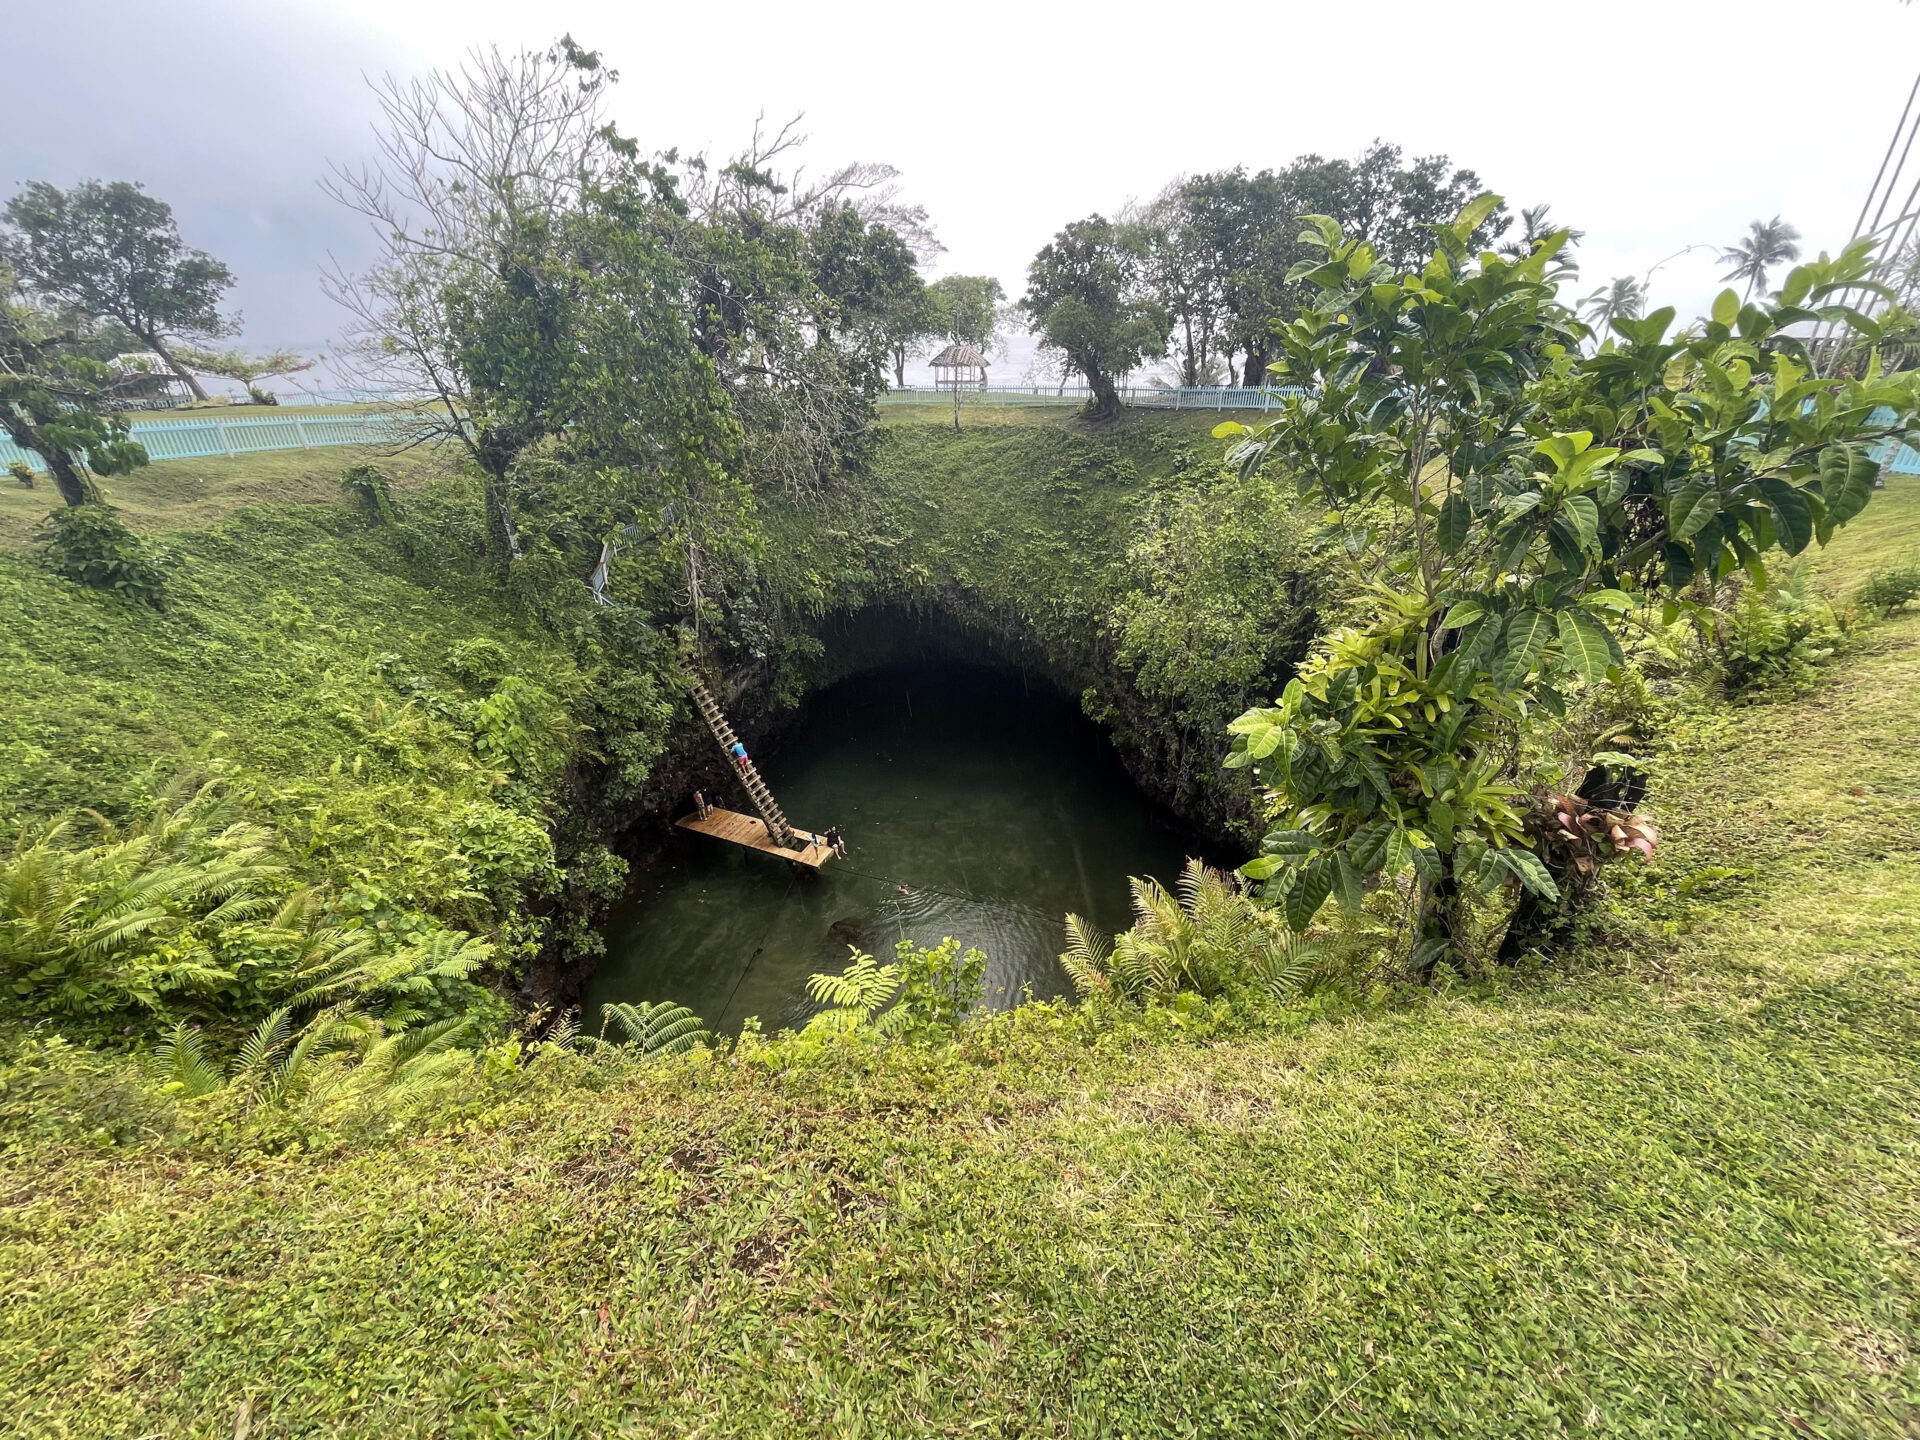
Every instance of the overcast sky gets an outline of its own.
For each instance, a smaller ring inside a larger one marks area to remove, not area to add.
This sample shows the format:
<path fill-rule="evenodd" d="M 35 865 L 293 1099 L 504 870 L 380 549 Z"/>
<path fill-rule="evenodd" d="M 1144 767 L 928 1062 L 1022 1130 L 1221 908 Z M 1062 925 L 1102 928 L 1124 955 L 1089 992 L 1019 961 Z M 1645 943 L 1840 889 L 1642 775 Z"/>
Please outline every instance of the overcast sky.
<path fill-rule="evenodd" d="M 136 179 L 173 205 L 185 238 L 231 265 L 249 346 L 320 348 L 340 323 L 317 281 L 329 253 L 353 264 L 370 252 L 364 229 L 317 190 L 328 163 L 367 157 L 373 105 L 363 76 L 451 65 L 469 45 L 539 46 L 567 30 L 622 72 L 612 103 L 621 128 L 652 149 L 731 151 L 763 110 L 774 122 L 803 111 L 813 167 L 876 159 L 897 165 L 946 244 L 937 271 L 995 274 L 1017 296 L 1029 257 L 1064 221 L 1153 194 L 1174 175 L 1232 166 L 1275 167 L 1304 152 L 1352 156 L 1376 137 L 1473 167 L 1515 207 L 1550 201 L 1555 219 L 1584 228 L 1583 287 L 1646 271 L 1685 246 L 1731 243 L 1750 219 L 1784 215 L 1815 249 L 1845 241 L 1920 63 L 1920 9 L 1888 0 L 1671 0 L 1458 7 L 1428 3 L 1191 5 L 619 3 L 492 4 L 490 0 L 282 0 L 276 4 L 6 2 L 10 119 L 0 130 L 0 194 L 27 180 Z M 1653 299 L 1696 314 L 1719 286 L 1705 250 L 1670 260 L 1652 276 Z"/>

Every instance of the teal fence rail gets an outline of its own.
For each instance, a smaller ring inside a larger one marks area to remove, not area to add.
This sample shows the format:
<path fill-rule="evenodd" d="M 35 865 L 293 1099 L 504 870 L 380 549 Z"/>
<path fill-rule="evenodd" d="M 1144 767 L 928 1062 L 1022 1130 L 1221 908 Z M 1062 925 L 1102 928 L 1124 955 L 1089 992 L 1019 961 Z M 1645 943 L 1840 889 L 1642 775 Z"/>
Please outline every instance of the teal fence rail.
<path fill-rule="evenodd" d="M 236 418 L 211 414 L 188 419 L 134 422 L 129 429 L 153 461 L 226 456 L 257 452 L 354 445 L 375 446 L 403 443 L 421 434 L 422 418 L 400 412 L 357 412 L 338 415 L 313 414 Z M 1123 387 L 1122 402 L 1134 407 L 1179 410 L 1269 409 L 1279 391 L 1226 387 Z M 1007 386 L 964 392 L 968 403 L 1083 404 L 1087 398 L 1085 387 Z M 1920 452 L 1887 440 L 1874 453 L 1885 472 L 1920 476 Z M 951 393 L 927 388 L 889 390 L 880 397 L 883 403 L 951 403 Z M 0 435 L 0 470 L 19 460 L 38 473 L 46 470 L 43 458 Z"/>
<path fill-rule="evenodd" d="M 1213 410 L 1230 409 L 1264 410 L 1270 408 L 1277 392 L 1265 388 L 1120 386 L 1117 391 L 1123 404 L 1140 408 Z M 1017 404 L 1085 404 L 1090 392 L 1084 384 L 1069 384 L 1063 388 L 1058 385 L 994 385 L 962 391 L 964 403 Z M 882 404 L 929 403 L 951 403 L 952 391 L 933 387 L 911 386 L 892 389 L 879 396 Z"/>
<path fill-rule="evenodd" d="M 230 418 L 214 415 L 176 420 L 133 422 L 130 436 L 140 443 L 153 461 L 237 455 L 256 452 L 354 445 L 372 446 L 401 443 L 420 433 L 421 418 L 403 413 L 358 412 L 339 415 L 293 415 L 252 418 Z M 41 456 L 0 436 L 0 469 L 20 460 L 37 473 L 47 469 Z"/>

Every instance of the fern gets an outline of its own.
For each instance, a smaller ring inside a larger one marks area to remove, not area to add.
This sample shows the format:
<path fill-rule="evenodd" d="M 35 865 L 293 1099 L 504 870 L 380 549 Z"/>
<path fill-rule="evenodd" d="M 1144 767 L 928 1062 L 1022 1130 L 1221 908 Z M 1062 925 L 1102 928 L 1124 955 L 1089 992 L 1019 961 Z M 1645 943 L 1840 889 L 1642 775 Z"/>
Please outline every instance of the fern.
<path fill-rule="evenodd" d="M 1107 1002 L 1115 998 L 1115 987 L 1110 972 L 1112 941 L 1077 914 L 1069 914 L 1065 920 L 1067 948 L 1058 959 L 1078 992 L 1082 997 L 1096 996 Z"/>
<path fill-rule="evenodd" d="M 894 997 L 900 986 L 900 967 L 896 964 L 879 965 L 871 955 L 849 947 L 854 960 L 840 974 L 816 973 L 808 981 L 808 994 L 828 1008 L 815 1015 L 804 1029 L 811 1033 L 850 1033 L 872 1023 L 875 1017 Z"/>
<path fill-rule="evenodd" d="M 710 1042 L 711 1036 L 698 1017 L 685 1007 L 664 1002 L 636 1004 L 612 1003 L 603 1005 L 603 1036 L 608 1025 L 619 1031 L 626 1043 L 648 1058 L 683 1054 Z"/>
<path fill-rule="evenodd" d="M 221 1088 L 225 1081 L 220 1069 L 205 1053 L 202 1037 L 199 1032 L 181 1022 L 176 1024 L 155 1050 L 150 1062 L 151 1072 L 164 1088 L 188 1098 L 195 1098 L 209 1094 Z"/>
<path fill-rule="evenodd" d="M 211 789 L 205 786 L 181 804 L 161 804 L 146 824 L 126 833 L 101 821 L 101 842 L 72 848 L 67 822 L 21 832 L 10 856 L 0 857 L 0 973 L 16 1002 L 42 1014 L 100 1018 L 123 1010 L 159 1010 L 176 994 L 207 991 L 235 978 L 220 966 L 205 936 L 268 911 L 265 895 L 281 874 L 269 832 L 245 824 L 206 834 L 201 820 Z"/>
<path fill-rule="evenodd" d="M 1254 961 L 1254 975 L 1261 985 L 1276 998 L 1287 998 L 1301 991 L 1318 971 L 1327 954 L 1326 945 L 1316 941 L 1310 941 L 1288 929 L 1269 934 Z"/>
<path fill-rule="evenodd" d="M 234 1062 L 234 1077 L 266 1074 L 291 1037 L 290 1008 L 282 1006 L 263 1019 L 243 1044 Z"/>
<path fill-rule="evenodd" d="M 1066 948 L 1058 959 L 1082 997 L 1167 1002 L 1184 993 L 1212 996 L 1237 978 L 1249 978 L 1277 994 L 1291 993 L 1311 978 L 1320 950 L 1290 937 L 1279 939 L 1252 899 L 1229 876 L 1189 859 L 1171 892 L 1152 878 L 1134 877 L 1129 881 L 1134 919 L 1133 926 L 1110 941 L 1079 915 L 1066 917 Z"/>

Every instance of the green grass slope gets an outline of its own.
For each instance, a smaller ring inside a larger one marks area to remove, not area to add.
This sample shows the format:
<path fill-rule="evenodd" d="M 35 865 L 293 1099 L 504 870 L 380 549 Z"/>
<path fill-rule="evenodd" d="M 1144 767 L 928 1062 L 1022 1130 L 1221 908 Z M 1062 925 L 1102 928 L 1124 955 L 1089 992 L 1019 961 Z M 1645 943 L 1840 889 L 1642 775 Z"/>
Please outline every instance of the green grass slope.
<path fill-rule="evenodd" d="M 1894 1435 L 1920 1433 L 1920 1171 L 1914 1144 L 1920 1098 L 1920 616 L 1874 630 L 1813 696 L 1703 714 L 1674 736 L 1657 806 L 1669 840 L 1635 891 L 1648 935 L 1639 950 L 1485 988 L 1453 990 L 1260 1036 L 1091 1030 L 1045 1006 L 979 1026 L 953 1051 L 858 1050 L 784 1068 L 703 1059 L 658 1066 L 560 1055 L 487 1085 L 397 1142 L 326 1133 L 247 1140 L 190 1120 L 172 1142 L 106 1148 L 60 1133 L 16 1144 L 0 1163 L 0 1388 L 17 1434 L 708 1436 Z M 1858 574 L 1845 548 L 1829 560 L 1835 584 Z M 1889 491 L 1888 521 L 1915 502 Z"/>

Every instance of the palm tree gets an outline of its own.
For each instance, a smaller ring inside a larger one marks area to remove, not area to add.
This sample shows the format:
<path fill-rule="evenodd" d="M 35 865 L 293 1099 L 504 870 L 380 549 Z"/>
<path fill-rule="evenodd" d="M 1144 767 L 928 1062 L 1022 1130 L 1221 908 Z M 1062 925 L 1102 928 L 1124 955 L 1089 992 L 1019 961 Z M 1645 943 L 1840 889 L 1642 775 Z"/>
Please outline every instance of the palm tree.
<path fill-rule="evenodd" d="M 1644 312 L 1646 294 L 1640 281 L 1630 276 L 1616 278 L 1580 301 L 1581 311 L 1597 334 L 1604 334 L 1613 319 L 1636 319 Z"/>
<path fill-rule="evenodd" d="M 1772 266 L 1798 259 L 1800 233 L 1777 215 L 1770 221 L 1752 220 L 1747 235 L 1733 246 L 1724 248 L 1719 258 L 1731 268 L 1722 278 L 1727 281 L 1745 281 L 1743 300 L 1750 299 L 1756 284 L 1765 290 L 1768 271 Z"/>
<path fill-rule="evenodd" d="M 1499 253 L 1517 259 L 1524 259 L 1532 254 L 1534 246 L 1562 227 L 1548 222 L 1550 205 L 1542 204 L 1522 209 L 1523 231 L 1521 235 L 1504 242 L 1497 248 Z M 1569 245 L 1577 245 L 1584 236 L 1584 231 L 1569 228 Z"/>

